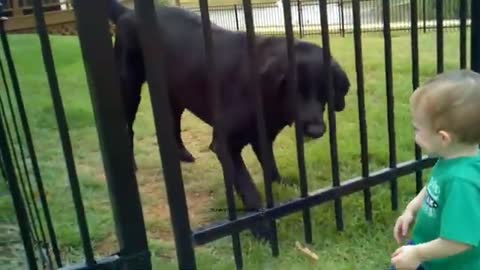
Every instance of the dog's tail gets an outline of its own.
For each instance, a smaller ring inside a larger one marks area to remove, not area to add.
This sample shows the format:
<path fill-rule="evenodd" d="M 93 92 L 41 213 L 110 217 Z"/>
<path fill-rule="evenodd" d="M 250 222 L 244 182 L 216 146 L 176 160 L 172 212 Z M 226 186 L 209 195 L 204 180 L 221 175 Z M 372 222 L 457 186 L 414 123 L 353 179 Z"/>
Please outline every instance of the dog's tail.
<path fill-rule="evenodd" d="M 119 2 L 119 0 L 110 0 L 109 18 L 112 22 L 112 23 L 116 24 L 119 18 L 124 14 L 129 11 L 130 11 L 130 9 L 126 7 Z"/>

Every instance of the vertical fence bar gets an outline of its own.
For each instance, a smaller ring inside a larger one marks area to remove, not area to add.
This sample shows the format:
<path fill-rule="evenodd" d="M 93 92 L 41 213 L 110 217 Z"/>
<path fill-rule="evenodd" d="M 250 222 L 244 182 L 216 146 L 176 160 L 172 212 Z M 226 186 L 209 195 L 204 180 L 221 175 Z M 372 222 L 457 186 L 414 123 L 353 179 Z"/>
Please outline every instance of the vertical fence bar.
<path fill-rule="evenodd" d="M 418 40 L 418 4 L 417 0 L 411 0 L 411 7 L 410 11 L 411 15 L 411 42 L 412 76 L 412 86 L 414 91 L 419 85 L 419 63 Z M 422 170 L 416 170 L 415 174 L 416 188 L 417 193 L 421 191 L 423 185 L 422 182 Z M 415 158 L 417 161 L 422 158 L 421 149 L 415 142 Z"/>
<path fill-rule="evenodd" d="M 375 13 L 376 14 L 382 14 L 382 7 L 379 2 L 375 3 L 376 2 L 372 2 L 372 5 L 374 5 L 376 10 Z M 380 16 L 377 20 L 377 17 L 375 22 L 379 24 L 377 25 L 381 25 L 382 20 L 382 16 L 381 15 L 377 15 Z M 380 29 L 381 28 L 377 29 L 380 30 Z"/>
<path fill-rule="evenodd" d="M 87 265 L 92 267 L 95 263 L 92 246 L 90 240 L 89 232 L 79 183 L 74 160 L 71 142 L 68 131 L 68 126 L 66 118 L 55 69 L 53 57 L 43 12 L 41 0 L 33 0 L 33 6 L 35 17 L 37 31 L 40 40 L 44 64 L 47 75 L 53 101 L 57 123 L 61 140 L 71 188 L 72 195 L 76 211 L 77 219 L 83 246 L 83 249 Z"/>
<path fill-rule="evenodd" d="M 208 4 L 207 0 L 200 0 L 199 3 L 201 12 L 202 26 L 204 41 L 204 45 L 206 56 L 206 65 L 208 68 L 208 88 L 212 89 L 213 95 L 211 98 L 213 102 L 215 111 L 214 114 L 214 136 L 217 141 L 218 149 L 224 176 L 224 182 L 226 190 L 229 220 L 236 220 L 236 214 L 233 189 L 234 169 L 233 162 L 229 155 L 227 155 L 227 143 L 224 124 L 221 118 L 222 112 L 221 95 L 219 83 L 216 74 L 216 64 L 214 56 L 214 45 L 212 35 L 210 18 L 208 8 Z M 240 237 L 238 233 L 232 233 L 232 244 L 235 264 L 237 269 L 243 269 L 243 262 Z"/>
<path fill-rule="evenodd" d="M 4 26 L 4 20 L 0 20 L 0 37 L 12 83 L 12 87 L 14 92 L 24 133 L 26 139 L 30 160 L 32 164 L 33 171 L 37 185 L 38 193 L 42 206 L 43 212 L 47 226 L 53 251 L 56 263 L 59 268 L 62 266 L 62 262 L 51 217 L 51 216 L 46 198 L 45 190 L 43 184 L 43 180 L 41 175 L 30 129 L 21 93 L 18 79 L 9 44 Z M 3 71 L 3 65 L 0 64 Z M 4 76 L 3 72 L 1 76 Z"/>
<path fill-rule="evenodd" d="M 476 0 L 472 0 L 471 3 L 471 60 L 471 68 L 472 70 L 480 73 L 480 15 L 478 11 L 480 8 L 480 1 Z"/>
<path fill-rule="evenodd" d="M 392 63 L 392 47 L 391 40 L 390 17 L 390 0 L 383 0 L 383 26 L 384 42 L 385 64 L 386 85 L 387 105 L 388 138 L 389 144 L 389 168 L 396 168 L 396 143 L 395 139 L 394 110 L 393 80 Z M 396 177 L 390 180 L 392 210 L 396 210 L 398 207 L 398 191 Z"/>
<path fill-rule="evenodd" d="M 460 22 L 460 67 L 461 69 L 465 69 L 467 65 L 467 12 L 467 0 L 459 0 L 460 2 L 459 12 Z"/>
<path fill-rule="evenodd" d="M 362 172 L 362 177 L 368 177 L 369 175 L 368 141 L 366 116 L 365 107 L 364 82 L 363 59 L 361 32 L 361 22 L 360 5 L 359 1 L 352 1 L 353 21 L 354 40 L 355 52 L 355 59 L 357 79 L 357 92 L 359 116 L 360 136 Z M 367 221 L 372 221 L 372 211 L 371 192 L 369 188 L 363 190 L 364 194 L 365 216 Z"/>
<path fill-rule="evenodd" d="M 239 31 L 240 30 L 239 25 L 238 10 L 236 3 L 234 6 L 235 15 L 236 27 L 237 31 Z"/>
<path fill-rule="evenodd" d="M 129 142 L 124 115 L 124 109 L 120 92 L 119 71 L 116 67 L 110 34 L 110 27 L 108 23 L 109 0 L 86 1 L 74 0 L 75 13 L 79 39 L 89 85 L 90 95 L 93 107 L 101 150 L 116 230 L 121 256 L 130 257 L 124 262 L 128 265 L 126 269 L 151 269 L 146 232 L 139 191 L 133 165 L 130 158 L 133 154 Z"/>
<path fill-rule="evenodd" d="M 423 18 L 423 32 L 426 33 L 426 1 L 428 0 L 423 0 L 422 3 L 422 8 L 423 14 L 422 12 Z"/>
<path fill-rule="evenodd" d="M 18 185 L 17 178 L 12 162 L 10 152 L 8 145 L 5 131 L 3 121 L 4 120 L 0 119 L 0 152 L 5 168 L 6 177 L 12 198 L 18 223 L 20 230 L 21 236 L 27 259 L 28 265 L 30 270 L 37 270 L 38 268 L 35 257 L 35 255 L 31 237 L 30 236 L 29 222 L 27 212 L 24 203 L 22 199 L 21 193 Z"/>
<path fill-rule="evenodd" d="M 5 179 L 3 180 L 7 181 L 7 177 L 6 175 L 4 163 L 1 157 L 1 153 L 0 156 L 0 170 L 1 176 Z"/>
<path fill-rule="evenodd" d="M 408 31 L 409 26 L 412 26 L 409 24 L 413 23 L 411 21 L 410 10 L 408 10 L 404 9 L 404 13 L 403 17 L 405 20 L 405 25 L 404 23 L 405 31 Z M 417 23 L 418 21 L 418 16 L 417 18 Z M 410 2 L 410 6 L 411 8 L 411 4 Z"/>
<path fill-rule="evenodd" d="M 287 48 L 288 67 L 287 76 L 287 87 L 289 95 L 293 98 L 294 104 L 298 104 L 297 101 L 298 97 L 297 93 L 298 81 L 296 65 L 296 55 L 294 49 L 294 40 L 293 29 L 291 19 L 291 12 L 286 8 L 283 10 L 285 23 Z M 300 183 L 300 195 L 303 199 L 308 196 L 308 185 L 306 173 L 303 138 L 303 131 L 299 113 L 299 109 L 296 105 L 295 112 L 295 134 L 296 138 L 297 160 Z M 312 243 L 312 236 L 311 215 L 309 207 L 302 210 L 303 217 L 305 241 L 308 243 Z M 289 1 L 283 1 L 284 6 L 290 6 Z"/>
<path fill-rule="evenodd" d="M 340 181 L 338 159 L 338 154 L 336 132 L 336 124 L 334 108 L 333 106 L 334 102 L 334 93 L 332 76 L 331 71 L 331 58 L 329 38 L 327 7 L 327 0 L 320 0 L 320 10 L 322 34 L 323 56 L 325 68 L 325 72 L 326 84 L 328 88 L 328 119 L 329 127 L 330 151 L 332 174 L 332 181 L 334 187 L 340 186 Z M 343 217 L 342 202 L 340 198 L 336 198 L 334 202 L 336 223 L 338 230 L 343 230 L 344 226 Z"/>
<path fill-rule="evenodd" d="M 446 27 L 447 31 L 451 25 L 451 23 L 447 20 L 451 19 L 451 16 L 452 6 L 450 1 L 447 1 L 445 4 L 444 0 L 442 0 L 443 4 L 443 12 L 442 10 L 443 19 L 446 19 L 447 21 L 443 23 L 443 27 Z M 458 19 L 457 17 L 456 19 Z"/>
<path fill-rule="evenodd" d="M 171 113 L 170 105 L 168 101 L 168 93 L 166 72 L 166 68 L 163 61 L 165 51 L 157 49 L 164 44 L 162 32 L 165 31 L 157 23 L 154 4 L 152 0 L 134 0 L 135 12 L 138 24 L 140 42 L 142 46 L 143 57 L 154 116 L 154 120 L 164 176 L 166 190 L 169 207 L 172 226 L 174 234 L 179 269 L 196 269 L 195 257 L 187 205 L 180 164 L 179 155 L 172 128 L 164 128 L 167 127 L 173 127 L 173 119 Z"/>
<path fill-rule="evenodd" d="M 404 26 L 402 25 L 406 22 L 406 18 L 404 16 L 404 9 L 400 6 L 395 6 L 396 12 L 396 17 L 394 17 L 392 21 L 395 23 L 402 23 L 398 25 Z"/>
<path fill-rule="evenodd" d="M 303 26 L 302 19 L 303 21 L 302 8 L 302 4 L 301 0 L 297 0 L 297 10 L 298 14 L 299 30 L 299 34 L 300 38 L 303 38 L 304 34 L 303 33 Z M 286 21 L 285 22 L 286 24 Z"/>
<path fill-rule="evenodd" d="M 341 11 L 340 17 L 341 23 L 341 31 L 342 37 L 345 37 L 345 22 L 344 1 L 342 0 L 340 0 L 340 5 L 339 3 Z"/>
<path fill-rule="evenodd" d="M 437 48 L 437 73 L 442 73 L 444 69 L 444 59 L 443 28 L 443 8 L 444 10 L 443 0 L 436 0 L 436 34 L 437 40 L 436 38 Z"/>
<path fill-rule="evenodd" d="M 274 204 L 272 189 L 272 183 L 273 177 L 272 172 L 269 168 L 273 168 L 273 155 L 272 144 L 267 142 L 267 137 L 265 125 L 265 119 L 263 109 L 263 105 L 262 97 L 260 93 L 258 73 L 257 56 L 255 45 L 255 37 L 252 5 L 250 0 L 243 0 L 243 3 L 247 34 L 247 46 L 249 75 L 249 89 L 251 89 L 255 104 L 257 130 L 258 134 L 258 140 L 260 148 L 260 157 L 261 163 L 268 169 L 263 170 L 263 175 L 265 186 L 266 208 L 272 208 Z M 271 220 L 269 223 L 271 232 L 270 233 L 270 243 L 273 256 L 278 257 L 279 253 L 276 224 L 276 220 Z M 290 2 L 288 2 L 288 7 L 283 4 L 283 10 L 288 9 L 290 12 Z"/>

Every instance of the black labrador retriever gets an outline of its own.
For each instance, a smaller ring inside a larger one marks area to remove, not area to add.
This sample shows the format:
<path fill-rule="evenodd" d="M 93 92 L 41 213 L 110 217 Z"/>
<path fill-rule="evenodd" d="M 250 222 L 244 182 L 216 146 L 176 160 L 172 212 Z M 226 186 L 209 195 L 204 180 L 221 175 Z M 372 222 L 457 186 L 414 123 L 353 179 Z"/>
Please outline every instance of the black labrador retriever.
<path fill-rule="evenodd" d="M 326 131 L 323 116 L 327 101 L 327 90 L 322 47 L 302 41 L 295 41 L 296 65 L 298 74 L 297 103 L 290 97 L 286 84 L 288 64 L 285 38 L 257 36 L 255 41 L 259 74 L 259 89 L 262 97 L 269 150 L 281 130 L 294 122 L 296 105 L 299 109 L 299 115 L 304 133 L 307 137 L 320 138 Z M 234 170 L 234 186 L 246 209 L 258 209 L 262 207 L 261 197 L 249 173 L 241 156 L 242 149 L 247 145 L 251 145 L 258 158 L 260 153 L 254 101 L 249 88 L 249 77 L 246 33 L 229 31 L 212 24 L 212 34 L 215 50 L 215 59 L 220 89 L 222 118 L 226 140 L 226 151 L 233 162 Z M 197 15 L 183 9 L 174 7 L 158 7 L 157 12 L 158 23 L 164 29 L 165 43 L 161 47 L 165 52 L 166 77 L 174 122 L 174 132 L 182 161 L 193 162 L 194 158 L 186 148 L 181 138 L 181 116 L 183 111 L 187 109 L 206 123 L 213 127 L 213 116 L 212 91 L 207 86 L 207 70 L 201 18 Z M 141 97 L 141 88 L 146 79 L 144 63 L 137 28 L 137 22 L 133 11 L 112 0 L 110 14 L 110 19 L 116 26 L 115 55 L 121 78 L 122 91 L 126 109 L 126 114 L 132 149 L 134 132 L 132 127 Z M 336 61 L 332 59 L 330 68 L 332 72 L 335 104 L 330 104 L 337 111 L 342 111 L 345 106 L 344 97 L 351 86 L 348 77 Z M 262 164 L 262 170 L 268 170 L 274 182 L 280 178 L 274 159 L 269 168 Z M 215 151 L 215 131 L 214 127 L 213 138 L 210 148 Z M 216 153 L 223 167 L 225 165 L 218 153 Z M 273 157 L 271 150 L 268 156 Z"/>

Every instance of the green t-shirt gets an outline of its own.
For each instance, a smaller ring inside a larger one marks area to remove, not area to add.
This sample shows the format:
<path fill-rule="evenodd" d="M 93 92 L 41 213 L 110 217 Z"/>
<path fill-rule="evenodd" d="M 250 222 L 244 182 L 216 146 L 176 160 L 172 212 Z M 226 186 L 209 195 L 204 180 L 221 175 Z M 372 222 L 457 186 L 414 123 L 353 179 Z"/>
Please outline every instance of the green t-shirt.
<path fill-rule="evenodd" d="M 417 215 L 413 233 L 413 241 L 416 245 L 440 238 L 470 245 L 474 247 L 465 252 L 445 258 L 428 261 L 421 264 L 427 270 L 480 270 L 480 154 L 472 157 L 463 157 L 451 159 L 439 159 L 432 170 L 432 174 L 427 184 L 427 194 Z"/>

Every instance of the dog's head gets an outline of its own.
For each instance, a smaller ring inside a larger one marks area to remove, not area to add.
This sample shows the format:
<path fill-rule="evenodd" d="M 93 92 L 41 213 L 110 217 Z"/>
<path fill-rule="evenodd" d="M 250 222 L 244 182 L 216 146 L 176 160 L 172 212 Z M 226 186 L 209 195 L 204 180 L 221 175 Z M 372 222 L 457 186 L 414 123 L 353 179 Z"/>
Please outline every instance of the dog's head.
<path fill-rule="evenodd" d="M 323 50 L 318 46 L 309 43 L 299 42 L 295 44 L 296 67 L 297 73 L 297 104 L 291 101 L 295 100 L 289 94 L 286 82 L 288 62 L 286 54 L 278 54 L 274 56 L 269 56 L 260 69 L 263 85 L 274 91 L 281 102 L 277 104 L 283 107 L 284 116 L 288 122 L 292 122 L 295 118 L 295 105 L 299 110 L 299 115 L 304 133 L 307 137 L 314 138 L 321 138 L 327 129 L 324 120 L 324 114 L 328 101 L 327 73 L 325 69 L 323 58 Z M 348 92 L 350 87 L 350 83 L 346 74 L 339 64 L 332 57 L 330 66 L 331 80 L 331 85 L 333 86 L 334 104 L 330 104 L 336 112 L 344 111 L 345 106 L 345 96 Z"/>

